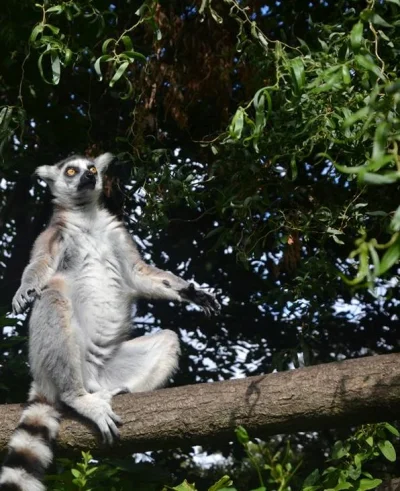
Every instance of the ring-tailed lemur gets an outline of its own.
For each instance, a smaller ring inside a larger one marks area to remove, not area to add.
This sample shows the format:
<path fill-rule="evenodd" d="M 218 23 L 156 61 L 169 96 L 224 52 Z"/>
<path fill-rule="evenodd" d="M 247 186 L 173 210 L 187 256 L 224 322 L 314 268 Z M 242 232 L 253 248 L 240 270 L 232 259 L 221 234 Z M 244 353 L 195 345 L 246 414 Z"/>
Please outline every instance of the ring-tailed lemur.
<path fill-rule="evenodd" d="M 102 187 L 102 175 L 112 158 L 107 152 L 94 160 L 78 156 L 71 157 L 52 166 L 42 166 L 37 169 L 36 174 L 47 182 L 54 197 L 55 209 L 49 226 L 43 231 L 34 244 L 30 262 L 23 273 L 21 285 L 14 297 L 12 304 L 15 314 L 24 311 L 30 302 L 34 301 L 29 324 L 29 359 L 33 381 L 30 392 L 28 408 L 24 410 L 19 424 L 9 443 L 9 450 L 0 475 L 0 490 L 41 491 L 45 489 L 40 480 L 52 459 L 51 443 L 56 438 L 59 425 L 59 405 L 65 404 L 97 425 L 105 441 L 111 443 L 118 434 L 117 426 L 121 421 L 111 408 L 111 397 L 119 393 L 145 391 L 162 386 L 176 370 L 180 351 L 178 337 L 173 331 L 167 330 L 130 340 L 132 306 L 139 297 L 155 298 L 192 302 L 202 307 L 207 314 L 218 311 L 220 306 L 213 296 L 197 289 L 183 279 L 144 263 L 124 225 L 99 204 Z"/>

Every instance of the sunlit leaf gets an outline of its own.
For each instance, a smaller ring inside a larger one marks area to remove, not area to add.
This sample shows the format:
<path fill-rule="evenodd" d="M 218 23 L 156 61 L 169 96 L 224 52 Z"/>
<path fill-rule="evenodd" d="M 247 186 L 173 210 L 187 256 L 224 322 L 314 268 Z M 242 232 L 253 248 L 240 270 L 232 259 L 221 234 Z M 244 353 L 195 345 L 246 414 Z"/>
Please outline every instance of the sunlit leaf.
<path fill-rule="evenodd" d="M 242 426 L 240 426 L 234 430 L 239 443 L 243 444 L 247 444 L 249 441 L 249 436 L 246 429 Z"/>
<path fill-rule="evenodd" d="M 372 489 L 374 489 L 382 483 L 382 479 L 360 479 L 358 486 L 358 487 L 354 488 L 359 491 L 366 491 Z"/>
<path fill-rule="evenodd" d="M 389 432 L 398 437 L 400 436 L 400 433 L 395 427 L 388 423 L 383 423 L 384 426 Z"/>
<path fill-rule="evenodd" d="M 389 440 L 384 440 L 386 441 L 378 441 L 378 447 L 384 457 L 391 462 L 395 462 L 396 460 L 396 453 L 395 449 L 393 445 Z"/>
<path fill-rule="evenodd" d="M 358 65 L 363 68 L 375 74 L 378 78 L 385 79 L 385 77 L 383 73 L 379 67 L 372 61 L 371 57 L 358 54 L 358 55 L 355 56 L 355 60 Z"/>
<path fill-rule="evenodd" d="M 386 251 L 381 260 L 380 265 L 380 273 L 381 275 L 389 270 L 393 266 L 397 263 L 400 257 L 400 239 L 397 239 L 394 244 L 391 245 Z"/>
<path fill-rule="evenodd" d="M 105 62 L 109 62 L 113 60 L 114 58 L 110 55 L 101 55 L 96 61 L 94 65 L 95 72 L 96 72 L 99 77 L 100 82 L 103 78 L 102 72 L 101 69 L 101 63 Z"/>
<path fill-rule="evenodd" d="M 125 47 L 125 50 L 129 51 L 133 49 L 133 47 L 131 39 L 129 36 L 126 35 L 122 37 L 122 41 Z"/>
<path fill-rule="evenodd" d="M 209 487 L 208 491 L 222 491 L 223 489 L 228 488 L 232 485 L 233 482 L 229 476 L 225 475 L 214 484 L 210 487 Z"/>
<path fill-rule="evenodd" d="M 112 38 L 109 38 L 105 40 L 102 45 L 102 52 L 105 56 L 106 55 L 109 49 L 109 46 L 111 46 L 111 44 L 115 44 L 116 42 L 116 40 Z"/>
<path fill-rule="evenodd" d="M 363 37 L 363 27 L 364 27 L 362 22 L 357 22 L 353 27 L 351 31 L 350 38 L 351 44 L 353 51 L 358 52 L 360 48 Z"/>
<path fill-rule="evenodd" d="M 305 84 L 305 71 L 303 62 L 300 57 L 291 60 L 290 67 L 294 87 L 294 91 L 298 96 L 302 90 Z"/>

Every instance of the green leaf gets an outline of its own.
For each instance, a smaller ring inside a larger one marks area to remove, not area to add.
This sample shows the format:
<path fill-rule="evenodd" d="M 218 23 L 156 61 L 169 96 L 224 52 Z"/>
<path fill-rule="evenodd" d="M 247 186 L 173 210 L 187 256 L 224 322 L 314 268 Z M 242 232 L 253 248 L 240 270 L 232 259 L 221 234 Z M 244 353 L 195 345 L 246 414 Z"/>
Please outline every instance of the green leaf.
<path fill-rule="evenodd" d="M 125 93 L 120 93 L 119 96 L 121 100 L 127 100 L 131 98 L 134 91 L 133 86 L 133 84 L 126 78 L 125 77 L 125 81 L 127 85 L 127 91 L 126 89 Z"/>
<path fill-rule="evenodd" d="M 352 483 L 345 481 L 341 481 L 343 482 L 339 482 L 333 489 L 335 491 L 339 491 L 347 489 L 349 489 L 353 488 L 353 484 L 350 484 Z"/>
<path fill-rule="evenodd" d="M 354 25 L 351 31 L 350 37 L 350 41 L 352 48 L 354 52 L 358 52 L 360 48 L 363 37 L 363 23 L 360 21 Z"/>
<path fill-rule="evenodd" d="M 125 47 L 126 48 L 124 49 L 128 51 L 133 49 L 133 47 L 132 42 L 129 36 L 126 35 L 122 37 L 122 41 Z"/>
<path fill-rule="evenodd" d="M 330 227 L 327 228 L 327 233 L 334 235 L 339 235 L 344 233 L 343 231 Z"/>
<path fill-rule="evenodd" d="M 65 5 L 63 4 L 61 5 L 56 5 L 47 9 L 46 8 L 46 13 L 53 13 L 57 15 L 61 14 L 65 9 Z"/>
<path fill-rule="evenodd" d="M 114 59 L 111 55 L 101 55 L 96 61 L 94 65 L 95 72 L 96 72 L 99 77 L 100 82 L 103 78 L 101 70 L 101 63 L 110 61 Z"/>
<path fill-rule="evenodd" d="M 332 235 L 332 237 L 331 237 L 335 243 L 337 243 L 338 245 L 342 245 L 345 243 L 336 236 L 338 235 Z"/>
<path fill-rule="evenodd" d="M 385 77 L 383 73 L 377 65 L 373 62 L 372 57 L 369 56 L 369 57 L 362 55 L 359 54 L 355 56 L 355 60 L 356 62 L 360 67 L 365 69 L 375 74 L 378 78 L 385 79 Z"/>
<path fill-rule="evenodd" d="M 393 154 L 386 154 L 382 153 L 379 157 L 372 159 L 371 158 L 365 168 L 366 171 L 371 172 L 369 171 L 375 172 L 382 169 L 384 167 L 393 162 L 395 158 Z"/>
<path fill-rule="evenodd" d="M 375 249 L 371 243 L 370 244 L 369 242 L 368 247 L 374 268 L 373 270 L 373 274 L 371 276 L 372 279 L 375 279 L 379 274 L 380 269 L 380 265 L 379 256 Z"/>
<path fill-rule="evenodd" d="M 378 211 L 366 212 L 366 215 L 371 216 L 376 216 L 385 217 L 389 214 L 381 210 L 376 210 Z"/>
<path fill-rule="evenodd" d="M 344 120 L 343 126 L 343 130 L 351 126 L 355 123 L 360 120 L 364 120 L 370 111 L 371 109 L 367 106 L 366 106 L 351 114 Z"/>
<path fill-rule="evenodd" d="M 291 60 L 290 67 L 294 89 L 295 94 L 298 95 L 300 94 L 305 84 L 305 71 L 303 62 L 301 58 L 298 57 Z"/>
<path fill-rule="evenodd" d="M 380 263 L 380 275 L 384 273 L 390 269 L 394 264 L 396 264 L 400 256 L 400 239 L 397 239 L 396 242 L 389 247 L 384 254 Z"/>
<path fill-rule="evenodd" d="M 330 77 L 326 82 L 322 84 L 318 84 L 312 91 L 312 93 L 316 93 L 316 94 L 330 91 L 335 88 L 340 88 L 342 79 L 342 73 L 338 71 L 341 67 L 339 66 L 334 68 L 336 68 L 336 73 L 333 73 Z"/>
<path fill-rule="evenodd" d="M 109 38 L 105 40 L 102 45 L 102 52 L 105 56 L 107 53 L 108 48 L 111 43 L 116 43 L 116 40 L 112 38 Z"/>
<path fill-rule="evenodd" d="M 139 59 L 145 62 L 147 61 L 146 57 L 142 54 L 138 52 L 130 50 L 131 51 L 125 51 L 120 54 L 120 57 L 129 59 L 131 62 L 135 60 L 133 59 Z"/>
<path fill-rule="evenodd" d="M 389 124 L 386 122 L 382 122 L 378 124 L 375 132 L 374 139 L 372 158 L 374 160 L 378 159 L 386 153 L 387 141 L 389 130 Z"/>
<path fill-rule="evenodd" d="M 389 440 L 384 440 L 386 441 L 379 441 L 378 443 L 378 447 L 381 452 L 385 458 L 391 462 L 395 462 L 396 460 L 396 452 L 392 444 Z M 367 489 L 371 489 L 373 488 L 369 488 Z"/>
<path fill-rule="evenodd" d="M 360 181 L 367 184 L 381 185 L 386 184 L 391 184 L 397 182 L 400 178 L 400 172 L 390 172 L 383 174 L 378 174 L 370 172 L 366 172 L 364 173 L 360 173 L 359 176 Z"/>
<path fill-rule="evenodd" d="M 292 181 L 296 180 L 298 174 L 298 170 L 295 156 L 294 155 L 291 159 L 290 163 L 291 175 L 290 180 Z"/>
<path fill-rule="evenodd" d="M 72 475 L 76 478 L 80 478 L 82 474 L 81 473 L 79 470 L 75 469 L 71 469 L 71 471 Z"/>
<path fill-rule="evenodd" d="M 318 39 L 318 40 L 322 48 L 322 50 L 323 52 L 328 53 L 329 49 L 329 48 L 326 42 L 319 38 Z"/>
<path fill-rule="evenodd" d="M 59 65 L 60 61 L 58 56 L 58 52 L 50 48 L 49 48 L 40 55 L 38 59 L 38 66 L 40 74 L 44 82 L 50 85 L 55 85 L 59 82 L 59 78 L 60 74 Z M 51 65 L 52 73 L 52 79 L 50 80 L 47 79 L 44 73 L 44 69 L 43 65 L 44 61 L 50 56 Z"/>
<path fill-rule="evenodd" d="M 66 49 L 64 53 L 64 57 L 63 62 L 65 66 L 68 66 L 72 59 L 73 53 L 71 49 L 67 48 Z"/>
<path fill-rule="evenodd" d="M 354 488 L 359 491 L 364 491 L 376 488 L 378 486 L 382 483 L 382 479 L 360 479 L 358 486 Z"/>
<path fill-rule="evenodd" d="M 215 145 L 211 145 L 211 150 L 214 155 L 217 155 L 218 153 L 218 149 Z"/>
<path fill-rule="evenodd" d="M 313 486 L 318 482 L 320 478 L 320 474 L 319 469 L 316 469 L 310 473 L 305 480 L 303 484 L 303 488 L 307 488 L 308 487 Z"/>
<path fill-rule="evenodd" d="M 343 65 L 342 68 L 342 72 L 343 82 L 347 85 L 349 85 L 351 82 L 351 75 L 348 67 L 346 66 L 348 65 Z"/>
<path fill-rule="evenodd" d="M 234 430 L 237 438 L 240 444 L 241 443 L 243 445 L 248 443 L 250 439 L 246 429 L 242 426 L 240 426 Z"/>
<path fill-rule="evenodd" d="M 189 482 L 185 480 L 182 483 L 172 488 L 173 490 L 178 491 L 196 491 L 196 488 L 194 484 L 187 483 Z"/>
<path fill-rule="evenodd" d="M 3 123 L 3 121 L 6 122 L 11 116 L 12 112 L 12 108 L 5 106 L 7 107 L 3 107 L 0 112 L 0 127 Z"/>
<path fill-rule="evenodd" d="M 370 23 L 371 22 L 375 25 L 379 25 L 383 27 L 392 28 L 393 26 L 386 21 L 379 15 L 375 12 L 374 12 L 370 19 Z"/>
<path fill-rule="evenodd" d="M 345 174 L 358 174 L 365 171 L 366 167 L 365 165 L 359 166 L 350 167 L 338 164 L 334 162 L 333 161 L 334 166 L 341 172 Z"/>
<path fill-rule="evenodd" d="M 399 432 L 395 427 L 388 423 L 383 423 L 384 426 L 389 432 L 398 437 L 400 436 L 400 434 Z M 396 212 L 400 209 L 400 206 Z"/>
<path fill-rule="evenodd" d="M 393 231 L 396 232 L 400 231 L 400 205 L 396 210 L 391 222 L 390 226 Z"/>
<path fill-rule="evenodd" d="M 373 14 L 373 10 L 369 8 L 367 8 L 363 10 L 360 15 L 361 19 L 365 21 L 365 22 L 369 22 Z"/>
<path fill-rule="evenodd" d="M 60 81 L 61 69 L 61 65 L 59 56 L 58 52 L 51 52 L 51 61 L 52 77 L 52 81 L 54 85 L 58 85 Z"/>
<path fill-rule="evenodd" d="M 122 77 L 128 67 L 130 63 L 127 61 L 121 64 L 112 78 L 109 83 L 109 87 L 113 87 L 118 80 Z"/>
<path fill-rule="evenodd" d="M 54 35 L 58 35 L 60 31 L 61 30 L 57 27 L 50 24 L 44 24 L 44 28 L 45 27 L 51 30 Z"/>
<path fill-rule="evenodd" d="M 331 453 L 331 458 L 337 460 L 335 459 L 340 459 L 349 454 L 349 448 L 348 444 L 342 444 L 344 443 L 340 440 L 335 442 Z"/>
<path fill-rule="evenodd" d="M 208 491 L 220 491 L 225 488 L 229 488 L 232 484 L 233 483 L 230 477 L 226 475 L 225 475 L 220 479 L 215 483 L 215 484 L 210 487 Z"/>
<path fill-rule="evenodd" d="M 244 112 L 243 108 L 239 107 L 239 108 L 236 112 L 232 120 L 230 127 L 230 131 L 231 137 L 236 139 L 240 139 L 244 125 Z"/>
<path fill-rule="evenodd" d="M 35 42 L 40 33 L 42 33 L 44 28 L 44 24 L 41 23 L 41 24 L 36 25 L 32 31 L 31 36 L 30 34 L 29 42 L 31 43 Z"/>

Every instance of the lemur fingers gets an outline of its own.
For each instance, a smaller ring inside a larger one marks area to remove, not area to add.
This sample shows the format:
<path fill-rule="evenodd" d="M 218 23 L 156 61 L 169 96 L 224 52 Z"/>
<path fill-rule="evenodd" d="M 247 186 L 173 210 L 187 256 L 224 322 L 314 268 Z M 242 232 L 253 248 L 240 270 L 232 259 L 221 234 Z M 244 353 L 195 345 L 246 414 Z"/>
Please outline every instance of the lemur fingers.
<path fill-rule="evenodd" d="M 193 303 L 197 305 L 202 308 L 206 315 L 209 316 L 212 314 L 217 314 L 221 311 L 221 306 L 215 297 L 215 295 L 196 288 L 192 283 L 186 288 L 180 290 L 179 293 L 181 295 L 182 299 Z"/>

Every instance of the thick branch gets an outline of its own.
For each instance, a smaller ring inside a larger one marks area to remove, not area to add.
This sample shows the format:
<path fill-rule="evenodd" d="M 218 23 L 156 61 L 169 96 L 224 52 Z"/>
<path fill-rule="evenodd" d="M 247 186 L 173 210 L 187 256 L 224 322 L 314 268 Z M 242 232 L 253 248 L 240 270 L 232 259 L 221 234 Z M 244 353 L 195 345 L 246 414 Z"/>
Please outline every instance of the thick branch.
<path fill-rule="evenodd" d="M 113 455 L 117 452 L 124 453 L 199 444 L 217 439 L 232 439 L 234 430 L 239 424 L 243 425 L 255 436 L 260 437 L 273 434 L 322 429 L 340 426 L 395 419 L 400 405 L 400 354 L 391 354 L 351 360 L 244 379 L 164 389 L 152 392 L 125 395 L 116 397 L 113 403 L 114 410 L 123 417 L 124 424 L 121 430 L 121 441 L 112 450 Z M 96 456 L 102 448 L 90 427 L 67 415 L 62 424 L 58 445 L 64 449 L 96 449 Z M 0 405 L 0 449 L 4 448 L 19 418 L 21 407 L 17 405 Z M 111 449 L 104 448 L 109 454 Z"/>
<path fill-rule="evenodd" d="M 394 478 L 394 479 L 386 481 L 384 481 L 381 485 L 376 488 L 376 491 L 400 491 L 400 478 Z"/>

